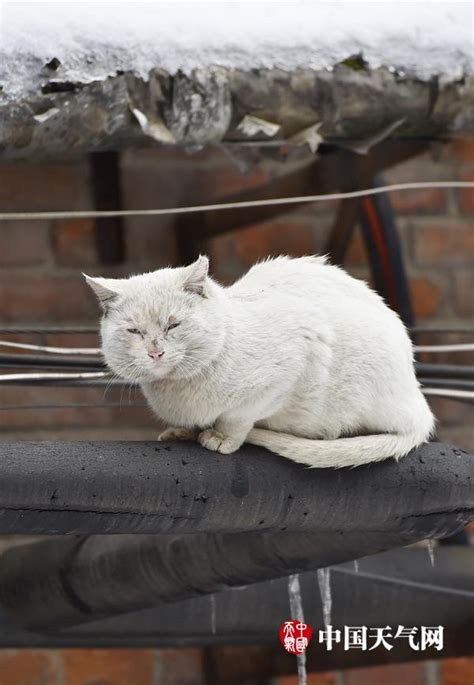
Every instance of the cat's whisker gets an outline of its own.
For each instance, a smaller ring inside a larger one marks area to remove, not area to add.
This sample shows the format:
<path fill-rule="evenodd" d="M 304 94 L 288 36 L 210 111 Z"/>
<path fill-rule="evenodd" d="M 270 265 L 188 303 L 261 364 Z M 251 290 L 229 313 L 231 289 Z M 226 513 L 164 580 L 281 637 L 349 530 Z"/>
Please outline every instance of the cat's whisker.
<path fill-rule="evenodd" d="M 120 365 L 117 367 L 117 371 L 113 372 L 112 376 L 104 391 L 103 396 L 103 400 L 105 400 L 106 394 L 114 380 L 124 380 L 123 374 L 130 371 L 134 369 L 136 365 L 134 360 L 129 360 Z M 122 404 L 123 394 L 127 384 L 121 386 L 120 393 L 119 403 L 121 408 Z M 138 376 L 135 380 L 138 380 Z"/>

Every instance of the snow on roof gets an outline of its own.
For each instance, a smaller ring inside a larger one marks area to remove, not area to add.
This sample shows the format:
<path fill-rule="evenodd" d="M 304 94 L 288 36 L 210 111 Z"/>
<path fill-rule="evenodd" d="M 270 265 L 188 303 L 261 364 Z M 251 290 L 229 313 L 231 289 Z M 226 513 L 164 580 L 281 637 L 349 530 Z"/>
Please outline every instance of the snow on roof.
<path fill-rule="evenodd" d="M 37 86 L 39 72 L 54 58 L 60 61 L 58 76 L 62 81 L 87 82 L 115 74 L 117 70 L 132 71 L 146 78 L 150 69 L 159 67 L 173 74 L 180 70 L 188 72 L 195 68 L 216 65 L 246 69 L 278 67 L 290 71 L 297 68 L 331 69 L 334 65 L 360 52 L 371 67 L 388 66 L 427 79 L 436 74 L 453 80 L 473 70 L 472 5 L 468 2 L 291 2 L 221 2 L 102 2 L 88 3 L 0 2 L 0 83 L 5 95 L 15 97 Z"/>

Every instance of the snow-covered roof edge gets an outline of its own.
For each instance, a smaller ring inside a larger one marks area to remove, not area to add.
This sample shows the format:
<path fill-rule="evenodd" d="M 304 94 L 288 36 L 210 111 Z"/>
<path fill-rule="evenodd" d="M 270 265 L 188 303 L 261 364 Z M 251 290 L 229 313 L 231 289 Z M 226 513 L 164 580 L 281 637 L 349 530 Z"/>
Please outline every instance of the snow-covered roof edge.
<path fill-rule="evenodd" d="M 355 141 L 361 151 L 365 141 L 391 135 L 406 137 L 438 137 L 453 133 L 474 133 L 474 80 L 472 65 L 469 3 L 404 3 L 376 5 L 365 3 L 335 4 L 290 3 L 262 4 L 157 3 L 83 4 L 80 12 L 52 4 L 45 10 L 45 3 L 3 5 L 0 55 L 0 154 L 5 157 L 64 154 L 155 143 L 194 145 L 232 141 L 308 142 L 315 149 L 320 141 Z"/>
<path fill-rule="evenodd" d="M 472 4 L 468 2 L 295 2 L 192 2 L 50 3 L 4 2 L 0 11 L 0 81 L 5 95 L 15 97 L 35 86 L 38 70 L 55 58 L 59 60 L 58 77 L 64 80 L 85 83 L 113 75 L 118 71 L 130 71 L 145 79 L 152 68 L 160 68 L 172 75 L 180 71 L 189 74 L 194 69 L 218 66 L 243 70 L 276 68 L 291 71 L 299 69 L 329 70 L 352 55 L 361 53 L 370 68 L 388 67 L 425 80 L 437 75 L 451 81 L 471 72 L 473 67 Z"/>

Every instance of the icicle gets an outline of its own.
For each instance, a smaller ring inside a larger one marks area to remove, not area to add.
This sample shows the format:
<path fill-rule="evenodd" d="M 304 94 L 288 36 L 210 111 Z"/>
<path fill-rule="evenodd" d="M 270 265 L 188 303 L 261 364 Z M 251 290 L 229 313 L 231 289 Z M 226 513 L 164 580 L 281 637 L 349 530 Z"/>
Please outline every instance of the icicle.
<path fill-rule="evenodd" d="M 296 656 L 297 662 L 298 685 L 307 685 L 307 678 L 306 657 L 306 653 L 304 652 Z"/>
<path fill-rule="evenodd" d="M 300 582 L 298 574 L 288 576 L 288 590 L 291 618 L 295 621 L 304 622 L 304 615 L 301 594 Z M 299 685 L 307 685 L 306 655 L 304 652 L 297 655 L 297 663 L 298 681 Z"/>
<path fill-rule="evenodd" d="M 431 539 L 427 541 L 428 556 L 429 555 L 431 566 L 434 567 L 435 561 L 434 557 L 434 553 L 435 545 L 434 540 Z"/>
<path fill-rule="evenodd" d="M 330 568 L 324 568 L 317 571 L 318 582 L 319 586 L 323 609 L 323 618 L 326 629 L 332 623 L 331 615 L 332 609 L 332 599 L 330 581 Z"/>
<path fill-rule="evenodd" d="M 211 594 L 210 597 L 211 619 L 211 631 L 214 636 L 216 633 L 216 602 L 215 595 Z"/>
<path fill-rule="evenodd" d="M 355 573 L 359 573 L 359 564 L 358 560 L 354 560 L 354 569 Z"/>

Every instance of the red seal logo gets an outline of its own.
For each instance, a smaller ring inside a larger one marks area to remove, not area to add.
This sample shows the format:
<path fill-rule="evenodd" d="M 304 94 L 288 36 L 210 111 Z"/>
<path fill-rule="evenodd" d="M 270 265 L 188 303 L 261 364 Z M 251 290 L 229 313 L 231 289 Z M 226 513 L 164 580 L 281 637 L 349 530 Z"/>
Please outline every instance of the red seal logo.
<path fill-rule="evenodd" d="M 290 653 L 296 655 L 304 653 L 312 637 L 313 632 L 311 626 L 302 622 L 292 620 L 288 620 L 283 623 L 280 628 L 279 633 L 281 643 L 285 650 Z"/>

